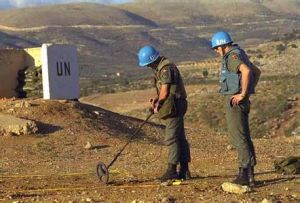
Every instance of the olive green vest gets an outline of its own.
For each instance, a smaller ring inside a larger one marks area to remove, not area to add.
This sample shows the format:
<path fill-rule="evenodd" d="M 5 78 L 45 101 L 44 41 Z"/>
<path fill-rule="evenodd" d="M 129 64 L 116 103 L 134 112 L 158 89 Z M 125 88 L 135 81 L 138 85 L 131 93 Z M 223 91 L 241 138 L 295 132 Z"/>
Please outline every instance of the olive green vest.
<path fill-rule="evenodd" d="M 155 75 L 157 92 L 159 95 L 160 88 L 162 84 L 161 80 L 160 82 L 160 77 L 161 71 L 165 66 L 169 66 L 171 71 L 171 76 L 172 82 L 170 88 L 170 94 L 174 95 L 176 99 L 186 99 L 187 97 L 186 91 L 184 85 L 179 71 L 175 64 L 169 61 L 167 58 L 163 57 L 162 58 L 158 66 L 155 71 Z"/>

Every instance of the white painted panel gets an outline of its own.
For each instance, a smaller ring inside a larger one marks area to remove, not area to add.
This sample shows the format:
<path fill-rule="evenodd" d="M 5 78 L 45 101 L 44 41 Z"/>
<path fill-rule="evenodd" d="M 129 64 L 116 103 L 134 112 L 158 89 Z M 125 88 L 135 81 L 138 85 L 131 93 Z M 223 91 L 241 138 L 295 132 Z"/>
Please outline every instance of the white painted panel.
<path fill-rule="evenodd" d="M 44 99 L 77 99 L 80 97 L 79 78 L 79 71 L 76 47 L 71 45 L 62 45 L 42 44 L 42 65 L 43 87 L 43 95 Z"/>

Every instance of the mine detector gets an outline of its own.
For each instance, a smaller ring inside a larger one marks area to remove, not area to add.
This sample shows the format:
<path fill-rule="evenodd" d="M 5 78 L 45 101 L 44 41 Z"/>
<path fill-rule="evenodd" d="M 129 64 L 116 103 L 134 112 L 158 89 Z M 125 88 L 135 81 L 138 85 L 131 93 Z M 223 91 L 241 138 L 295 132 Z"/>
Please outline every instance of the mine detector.
<path fill-rule="evenodd" d="M 153 115 L 153 111 L 150 111 L 149 115 L 147 117 L 142 123 L 133 133 L 129 138 L 128 142 L 118 151 L 110 163 L 107 165 L 102 162 L 100 162 L 97 164 L 96 171 L 98 177 L 100 181 L 106 184 L 109 182 L 109 168 L 116 162 L 118 158 L 129 144 L 131 143 L 133 139 L 136 135 L 148 121 L 151 117 Z"/>

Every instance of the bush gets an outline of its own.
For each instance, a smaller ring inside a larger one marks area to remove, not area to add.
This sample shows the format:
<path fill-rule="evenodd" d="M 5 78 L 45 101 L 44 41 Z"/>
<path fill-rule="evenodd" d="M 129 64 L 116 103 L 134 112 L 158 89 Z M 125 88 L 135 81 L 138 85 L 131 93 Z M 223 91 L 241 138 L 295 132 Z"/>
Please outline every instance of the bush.
<path fill-rule="evenodd" d="M 257 55 L 257 58 L 263 58 L 263 56 L 264 55 L 261 54 Z"/>
<path fill-rule="evenodd" d="M 292 44 L 291 47 L 293 48 L 297 48 L 299 47 L 295 44 Z"/>
<path fill-rule="evenodd" d="M 284 51 L 286 50 L 286 46 L 282 44 L 280 44 L 276 46 L 276 50 L 277 50 L 279 54 Z"/>
<path fill-rule="evenodd" d="M 206 70 L 205 68 L 202 72 L 204 78 L 207 78 L 209 73 L 208 72 L 207 68 Z"/>

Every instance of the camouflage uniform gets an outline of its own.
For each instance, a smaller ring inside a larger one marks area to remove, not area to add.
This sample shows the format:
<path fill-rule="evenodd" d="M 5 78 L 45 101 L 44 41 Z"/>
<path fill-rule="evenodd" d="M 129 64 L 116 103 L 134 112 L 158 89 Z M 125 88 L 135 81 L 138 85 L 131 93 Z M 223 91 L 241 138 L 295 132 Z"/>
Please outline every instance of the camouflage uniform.
<path fill-rule="evenodd" d="M 159 64 L 155 70 L 156 86 L 159 95 L 160 86 L 166 84 L 170 84 L 170 89 L 169 96 L 174 94 L 176 110 L 176 115 L 166 119 L 165 120 L 166 127 L 165 132 L 165 140 L 164 138 L 165 145 L 169 147 L 168 163 L 176 165 L 176 164 L 184 162 L 189 162 L 191 161 L 189 145 L 185 135 L 184 124 L 184 116 L 187 110 L 186 92 L 183 84 L 181 76 L 177 67 L 166 58 L 162 57 Z"/>
<path fill-rule="evenodd" d="M 249 94 L 237 105 L 231 105 L 231 95 L 227 95 L 225 98 L 225 102 L 226 114 L 227 125 L 229 133 L 229 139 L 231 143 L 237 150 L 239 167 L 243 168 L 252 167 L 256 165 L 256 157 L 253 143 L 251 139 L 249 127 L 249 119 L 250 105 Z M 244 52 L 238 53 L 234 52 L 230 50 L 223 58 L 222 64 L 226 63 L 227 69 L 232 72 L 239 73 L 238 67 L 242 64 L 248 65 L 249 61 L 248 58 Z M 237 47 L 233 46 L 233 48 Z"/>

